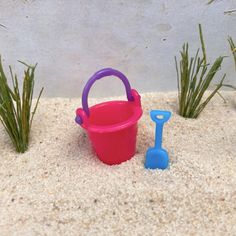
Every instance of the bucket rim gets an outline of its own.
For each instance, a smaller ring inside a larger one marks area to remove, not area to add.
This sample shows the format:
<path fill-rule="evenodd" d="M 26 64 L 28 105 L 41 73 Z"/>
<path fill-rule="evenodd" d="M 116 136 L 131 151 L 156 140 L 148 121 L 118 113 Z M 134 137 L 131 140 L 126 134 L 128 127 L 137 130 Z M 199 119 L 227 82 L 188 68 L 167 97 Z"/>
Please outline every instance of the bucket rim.
<path fill-rule="evenodd" d="M 134 104 L 135 105 L 132 105 L 134 110 L 133 114 L 127 119 L 125 121 L 119 122 L 115 124 L 109 125 L 96 125 L 90 124 L 87 122 L 82 124 L 81 126 L 86 130 L 89 132 L 100 133 L 104 133 L 115 132 L 121 130 L 122 130 L 131 126 L 138 122 L 138 121 L 141 117 L 143 113 L 141 106 L 138 106 Z M 122 103 L 132 103 L 133 102 L 120 100 L 117 100 L 113 101 L 109 101 L 100 103 L 90 107 L 91 110 L 100 106 L 117 103 L 117 102 Z"/>

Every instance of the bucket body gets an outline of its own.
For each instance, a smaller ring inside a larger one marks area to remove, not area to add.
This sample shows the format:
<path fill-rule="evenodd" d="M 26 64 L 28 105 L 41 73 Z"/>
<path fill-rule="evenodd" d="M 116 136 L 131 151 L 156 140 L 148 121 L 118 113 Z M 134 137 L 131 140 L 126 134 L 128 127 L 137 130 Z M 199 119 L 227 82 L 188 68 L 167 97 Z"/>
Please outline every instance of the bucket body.
<path fill-rule="evenodd" d="M 107 102 L 96 105 L 90 108 L 89 127 L 85 128 L 91 141 L 93 147 L 97 155 L 101 161 L 109 165 L 118 164 L 130 159 L 135 153 L 136 146 L 137 126 L 137 120 L 140 114 L 140 107 L 136 107 L 133 102 L 123 101 L 114 101 L 110 102 Z"/>
<path fill-rule="evenodd" d="M 88 108 L 87 104 L 83 102 L 83 107 L 76 110 L 76 122 L 80 124 L 86 131 L 94 149 L 99 159 L 106 164 L 110 165 L 119 164 L 130 159 L 135 154 L 136 148 L 136 141 L 138 126 L 137 122 L 142 117 L 141 98 L 136 90 L 129 88 L 126 91 L 130 92 L 128 101 L 114 101 L 104 102 Z M 87 96 L 85 100 L 87 102 Z"/>
<path fill-rule="evenodd" d="M 113 132 L 103 133 L 88 132 L 89 137 L 91 141 L 93 147 L 99 159 L 106 164 L 110 165 L 119 164 L 130 159 L 134 156 L 136 149 L 136 148 L 137 123 L 127 128 L 117 131 Z"/>

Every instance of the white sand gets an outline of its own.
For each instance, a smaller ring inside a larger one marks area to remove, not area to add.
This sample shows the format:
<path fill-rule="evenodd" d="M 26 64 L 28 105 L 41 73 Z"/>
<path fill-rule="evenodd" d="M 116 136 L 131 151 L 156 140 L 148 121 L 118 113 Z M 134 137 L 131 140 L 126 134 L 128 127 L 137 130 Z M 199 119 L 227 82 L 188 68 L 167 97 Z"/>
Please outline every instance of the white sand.
<path fill-rule="evenodd" d="M 236 107 L 236 93 L 229 92 L 225 94 L 229 102 L 225 105 L 219 97 L 215 97 L 201 116 L 197 120 L 185 119 L 176 114 L 176 99 L 174 93 L 147 94 L 142 96 L 144 114 L 139 124 L 139 132 L 137 148 L 137 154 L 129 161 L 117 166 L 106 166 L 98 160 L 91 150 L 88 139 L 80 127 L 74 123 L 74 109 L 80 105 L 80 99 L 42 99 L 34 121 L 31 144 L 29 152 L 20 155 L 15 153 L 7 136 L 0 126 L 0 150 L 0 235 L 141 235 L 236 235 Z M 145 170 L 143 165 L 145 152 L 148 147 L 153 145 L 154 139 L 154 124 L 149 117 L 149 109 L 165 109 L 173 111 L 173 116 L 164 128 L 164 147 L 169 151 L 171 163 L 170 169 L 165 171 L 155 170 Z"/>

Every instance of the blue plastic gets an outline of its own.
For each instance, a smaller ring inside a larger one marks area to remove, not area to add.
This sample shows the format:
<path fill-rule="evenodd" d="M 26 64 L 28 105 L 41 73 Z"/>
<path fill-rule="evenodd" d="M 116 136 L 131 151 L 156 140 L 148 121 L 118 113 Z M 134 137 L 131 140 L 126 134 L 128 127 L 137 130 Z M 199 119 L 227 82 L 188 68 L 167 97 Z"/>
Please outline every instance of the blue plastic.
<path fill-rule="evenodd" d="M 150 148 L 147 150 L 146 155 L 145 168 L 150 169 L 158 169 L 156 168 L 162 169 L 166 169 L 169 165 L 169 158 L 168 154 L 166 150 L 162 148 L 162 141 L 163 129 L 164 123 L 168 121 L 169 120 L 171 116 L 171 112 L 167 111 L 156 110 L 152 110 L 150 113 L 151 118 L 156 124 L 155 143 L 155 147 Z"/>

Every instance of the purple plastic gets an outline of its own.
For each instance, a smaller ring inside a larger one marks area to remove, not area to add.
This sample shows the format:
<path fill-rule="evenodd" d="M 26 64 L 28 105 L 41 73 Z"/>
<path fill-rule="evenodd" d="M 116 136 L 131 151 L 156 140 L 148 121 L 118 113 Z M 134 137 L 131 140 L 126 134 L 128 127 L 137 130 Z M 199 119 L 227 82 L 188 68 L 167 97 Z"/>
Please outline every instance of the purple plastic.
<path fill-rule="evenodd" d="M 89 116 L 88 99 L 88 95 L 91 88 L 95 81 L 107 76 L 115 76 L 121 79 L 125 86 L 127 97 L 127 98 L 129 101 L 133 101 L 133 97 L 132 97 L 130 84 L 128 80 L 124 74 L 117 70 L 110 68 L 107 68 L 100 70 L 93 75 L 88 81 L 84 88 L 82 96 L 82 103 L 83 109 L 87 115 L 88 116 Z"/>
<path fill-rule="evenodd" d="M 106 68 L 96 72 L 88 81 L 85 86 L 83 90 L 82 97 L 82 106 L 85 113 L 89 116 L 88 97 L 89 92 L 91 88 L 95 81 L 107 76 L 115 76 L 122 80 L 123 83 L 125 87 L 126 91 L 127 98 L 129 101 L 133 101 L 134 99 L 131 92 L 131 87 L 129 82 L 127 78 L 124 74 L 117 70 L 110 68 Z M 78 115 L 75 120 L 77 123 L 81 125 L 82 123 L 82 121 L 80 117 Z"/>

